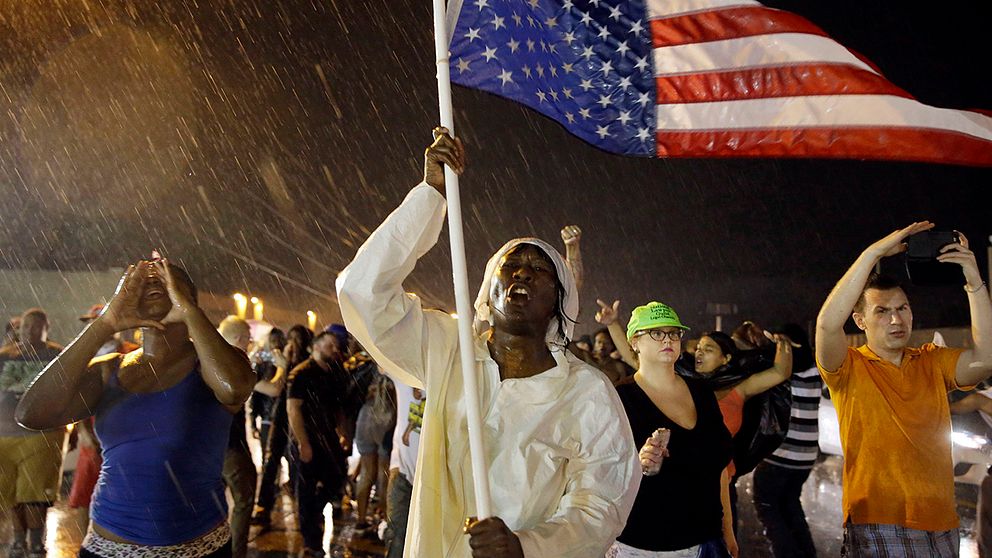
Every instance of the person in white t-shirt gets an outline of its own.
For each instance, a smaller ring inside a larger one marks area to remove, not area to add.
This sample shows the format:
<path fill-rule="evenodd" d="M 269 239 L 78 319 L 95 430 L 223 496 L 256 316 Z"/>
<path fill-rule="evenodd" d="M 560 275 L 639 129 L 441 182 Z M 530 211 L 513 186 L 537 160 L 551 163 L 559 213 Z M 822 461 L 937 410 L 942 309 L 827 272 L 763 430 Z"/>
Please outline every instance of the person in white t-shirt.
<path fill-rule="evenodd" d="M 397 423 L 394 431 L 389 476 L 387 504 L 387 530 L 384 538 L 387 548 L 386 558 L 402 558 L 416 466 L 425 401 L 423 391 L 395 381 L 397 398 Z"/>

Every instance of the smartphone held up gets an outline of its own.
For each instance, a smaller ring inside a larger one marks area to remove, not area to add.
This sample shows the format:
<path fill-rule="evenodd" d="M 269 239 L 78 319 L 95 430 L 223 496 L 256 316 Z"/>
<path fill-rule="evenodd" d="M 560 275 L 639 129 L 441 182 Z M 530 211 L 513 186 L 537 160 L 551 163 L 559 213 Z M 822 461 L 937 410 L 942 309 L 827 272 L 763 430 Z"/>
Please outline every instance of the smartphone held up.
<path fill-rule="evenodd" d="M 958 285 L 962 282 L 961 268 L 956 265 L 950 265 L 937 260 L 942 248 L 950 244 L 959 242 L 959 237 L 956 231 L 926 230 L 911 236 L 907 239 L 906 268 L 910 280 L 914 285 L 927 286 Z"/>

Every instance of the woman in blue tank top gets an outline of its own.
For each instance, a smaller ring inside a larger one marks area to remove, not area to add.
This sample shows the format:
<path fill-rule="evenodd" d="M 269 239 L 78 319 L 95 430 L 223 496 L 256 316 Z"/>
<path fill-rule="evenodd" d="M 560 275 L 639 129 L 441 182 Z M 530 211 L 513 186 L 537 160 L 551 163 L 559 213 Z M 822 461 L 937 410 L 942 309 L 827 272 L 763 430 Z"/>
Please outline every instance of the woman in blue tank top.
<path fill-rule="evenodd" d="M 80 557 L 119 558 L 154 556 L 194 558 L 230 556 L 230 534 L 226 523 L 227 511 L 221 472 L 232 417 L 251 392 L 254 380 L 246 354 L 225 342 L 196 303 L 196 288 L 183 270 L 160 259 L 130 265 L 106 309 L 36 378 L 17 408 L 16 419 L 27 428 L 47 429 L 79 421 L 95 413 L 97 434 L 103 448 L 103 463 L 91 510 L 92 524 L 80 552 Z M 112 354 L 91 360 L 101 345 L 116 332 L 137 327 L 142 328 L 142 349 L 126 355 Z"/>

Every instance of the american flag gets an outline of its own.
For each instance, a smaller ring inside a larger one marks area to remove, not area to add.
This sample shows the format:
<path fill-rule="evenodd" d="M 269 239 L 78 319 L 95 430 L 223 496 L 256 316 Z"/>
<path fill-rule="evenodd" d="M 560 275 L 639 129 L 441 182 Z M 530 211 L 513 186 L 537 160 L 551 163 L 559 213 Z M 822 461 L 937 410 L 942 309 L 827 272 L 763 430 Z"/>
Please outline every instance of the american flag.
<path fill-rule="evenodd" d="M 986 166 L 992 165 L 992 118 L 977 112 L 937 108 L 924 105 L 885 79 L 875 67 L 830 38 L 816 26 L 801 17 L 747 0 L 453 0 L 449 3 L 451 70 L 452 81 L 518 101 L 556 120 L 575 135 L 604 150 L 625 155 L 668 157 L 797 157 L 907 160 Z"/>

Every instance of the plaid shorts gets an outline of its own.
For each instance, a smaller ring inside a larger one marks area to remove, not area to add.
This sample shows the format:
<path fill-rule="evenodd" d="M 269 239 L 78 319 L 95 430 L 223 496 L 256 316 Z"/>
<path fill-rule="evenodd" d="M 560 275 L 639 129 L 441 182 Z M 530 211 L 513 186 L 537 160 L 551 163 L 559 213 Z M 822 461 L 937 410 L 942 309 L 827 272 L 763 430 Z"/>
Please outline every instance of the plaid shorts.
<path fill-rule="evenodd" d="M 912 529 L 897 525 L 877 524 L 848 524 L 844 528 L 844 538 L 841 556 L 847 558 L 955 558 L 959 556 L 960 537 L 957 529 L 945 531 L 926 531 Z"/>

